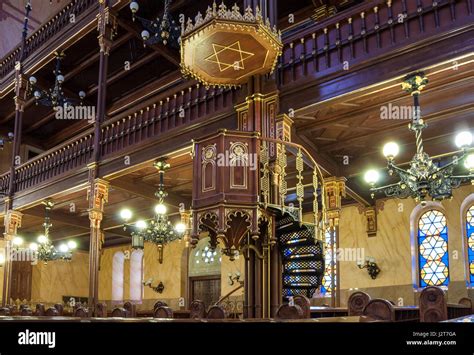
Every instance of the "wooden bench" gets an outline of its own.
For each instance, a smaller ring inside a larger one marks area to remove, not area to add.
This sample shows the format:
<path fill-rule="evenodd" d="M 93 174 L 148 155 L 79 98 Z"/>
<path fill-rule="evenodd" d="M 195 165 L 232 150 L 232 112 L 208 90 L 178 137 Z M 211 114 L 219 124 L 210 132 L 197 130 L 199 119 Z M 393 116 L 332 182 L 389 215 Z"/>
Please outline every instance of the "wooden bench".
<path fill-rule="evenodd" d="M 472 302 L 467 302 L 471 299 L 460 299 L 464 303 L 456 304 L 448 304 L 446 298 L 445 292 L 439 287 L 430 286 L 423 289 L 420 295 L 419 307 L 420 311 L 420 322 L 436 322 L 445 321 L 449 319 L 465 316 L 472 314 Z"/>

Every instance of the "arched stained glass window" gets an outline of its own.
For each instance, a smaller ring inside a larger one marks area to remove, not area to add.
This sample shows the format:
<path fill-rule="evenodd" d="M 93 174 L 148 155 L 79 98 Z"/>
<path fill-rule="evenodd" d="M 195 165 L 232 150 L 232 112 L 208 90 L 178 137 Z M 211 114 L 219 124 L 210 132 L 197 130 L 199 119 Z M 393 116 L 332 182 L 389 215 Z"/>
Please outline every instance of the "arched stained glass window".
<path fill-rule="evenodd" d="M 325 249 L 325 272 L 322 281 L 321 289 L 321 294 L 327 297 L 330 297 L 333 289 L 333 285 L 336 285 L 336 275 L 335 254 L 336 245 L 331 237 L 331 233 L 329 228 L 326 230 L 325 237 L 326 244 Z M 332 254 L 334 249 L 334 255 Z"/>
<path fill-rule="evenodd" d="M 466 214 L 466 226 L 467 248 L 468 265 L 469 275 L 469 281 L 471 285 L 474 285 L 474 204 L 468 210 Z"/>
<path fill-rule="evenodd" d="M 418 224 L 418 250 L 420 285 L 421 287 L 432 286 L 447 286 L 449 282 L 448 237 L 448 232 L 446 218 L 442 212 L 433 209 L 426 212 L 420 217 Z"/>

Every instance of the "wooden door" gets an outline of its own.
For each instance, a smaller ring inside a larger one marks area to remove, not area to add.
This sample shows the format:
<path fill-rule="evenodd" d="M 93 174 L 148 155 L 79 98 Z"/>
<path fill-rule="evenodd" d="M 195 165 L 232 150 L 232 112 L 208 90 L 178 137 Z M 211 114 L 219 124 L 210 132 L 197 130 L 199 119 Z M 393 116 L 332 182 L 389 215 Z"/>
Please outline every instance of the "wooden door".
<path fill-rule="evenodd" d="M 30 261 L 12 261 L 12 272 L 11 293 L 11 297 L 14 301 L 18 299 L 21 300 L 31 300 L 32 274 L 32 266 Z"/>
<path fill-rule="evenodd" d="M 221 296 L 221 281 L 220 276 L 213 276 L 209 277 L 199 277 L 191 278 L 191 300 L 200 300 L 204 302 L 206 309 L 210 306 L 217 302 Z"/>

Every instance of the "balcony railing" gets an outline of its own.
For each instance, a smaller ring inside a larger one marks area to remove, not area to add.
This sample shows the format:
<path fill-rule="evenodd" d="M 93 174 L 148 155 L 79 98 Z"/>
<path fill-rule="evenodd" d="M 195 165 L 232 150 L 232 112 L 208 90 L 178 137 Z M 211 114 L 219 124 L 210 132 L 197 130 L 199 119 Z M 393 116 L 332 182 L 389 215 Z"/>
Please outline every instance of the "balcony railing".
<path fill-rule="evenodd" d="M 101 150 L 101 157 L 109 157 L 121 154 L 128 148 L 151 141 L 176 128 L 188 126 L 197 120 L 232 110 L 235 103 L 235 91 L 230 89 L 207 89 L 199 85 L 193 85 L 168 97 L 163 97 L 150 106 L 138 108 L 134 113 L 125 116 L 120 115 L 107 121 L 102 125 Z M 94 133 L 92 128 L 84 133 L 52 149 L 17 167 L 15 177 L 15 192 L 26 190 L 67 173 L 75 172 L 89 163 L 94 150 Z M 9 172 L 0 176 L 0 187 L 6 192 L 9 184 Z"/>
<path fill-rule="evenodd" d="M 277 79 L 281 86 L 303 80 L 309 77 L 321 77 L 321 74 L 329 74 L 336 71 L 350 70 L 356 63 L 392 52 L 396 47 L 401 45 L 405 46 L 429 36 L 439 35 L 443 31 L 448 31 L 473 23 L 473 7 L 472 0 L 404 0 L 376 1 L 365 1 L 365 2 L 340 13 L 320 23 L 306 26 L 300 30 L 295 29 L 285 35 L 283 53 L 279 60 Z"/>
<path fill-rule="evenodd" d="M 71 15 L 74 15 L 76 19 L 84 13 L 88 9 L 99 4 L 97 0 L 74 0 L 47 22 L 44 24 L 29 37 L 28 37 L 25 49 L 25 55 L 29 56 L 53 37 L 64 30 L 67 25 L 71 24 Z M 15 62 L 19 60 L 20 52 L 20 45 L 19 45 L 4 57 L 0 64 L 0 82 L 13 71 L 15 67 Z M 20 33 L 18 37 L 20 40 Z"/>
<path fill-rule="evenodd" d="M 208 89 L 199 85 L 193 85 L 170 96 L 161 99 L 157 102 L 149 106 L 141 108 L 134 113 L 123 116 L 119 116 L 103 125 L 102 129 L 101 152 L 102 156 L 108 156 L 128 147 L 156 137 L 175 128 L 187 126 L 198 119 L 225 111 L 233 109 L 235 96 L 235 91 L 227 89 Z"/>

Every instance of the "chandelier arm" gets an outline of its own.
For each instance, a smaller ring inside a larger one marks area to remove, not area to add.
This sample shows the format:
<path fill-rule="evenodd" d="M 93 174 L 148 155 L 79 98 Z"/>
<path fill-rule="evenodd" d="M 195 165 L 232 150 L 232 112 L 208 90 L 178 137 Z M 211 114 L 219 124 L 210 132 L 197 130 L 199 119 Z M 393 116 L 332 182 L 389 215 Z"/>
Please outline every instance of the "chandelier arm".
<path fill-rule="evenodd" d="M 467 175 L 459 175 L 451 176 L 451 179 L 463 180 L 470 179 L 474 179 L 474 174 L 471 174 Z"/>
<path fill-rule="evenodd" d="M 388 162 L 388 168 L 391 169 L 395 170 L 399 175 L 409 175 L 415 177 L 417 176 L 413 174 L 412 173 L 397 166 L 392 162 Z"/>
<path fill-rule="evenodd" d="M 399 182 L 391 184 L 387 185 L 386 185 L 379 187 L 371 187 L 370 190 L 372 192 L 377 192 L 390 188 L 394 187 L 399 186 Z"/>
<path fill-rule="evenodd" d="M 459 161 L 463 159 L 467 154 L 467 152 L 462 152 L 462 155 L 458 157 L 459 156 L 454 156 L 452 161 L 443 166 L 438 168 L 438 172 L 444 171 L 445 170 L 449 168 L 458 164 L 459 164 Z"/>

